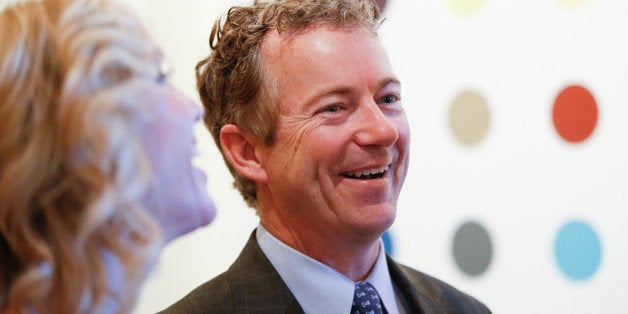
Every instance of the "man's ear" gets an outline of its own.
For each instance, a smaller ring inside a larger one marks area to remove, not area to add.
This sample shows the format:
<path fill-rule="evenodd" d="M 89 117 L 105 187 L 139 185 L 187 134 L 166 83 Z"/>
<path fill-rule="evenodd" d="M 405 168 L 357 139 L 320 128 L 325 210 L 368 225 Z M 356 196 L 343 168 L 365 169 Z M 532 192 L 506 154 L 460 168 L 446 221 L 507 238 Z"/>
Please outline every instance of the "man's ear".
<path fill-rule="evenodd" d="M 236 171 L 245 177 L 250 179 L 258 183 L 266 183 L 268 178 L 265 170 L 262 166 L 260 148 L 262 144 L 260 138 L 244 130 L 233 124 L 228 124 L 222 127 L 220 135 L 220 143 L 224 154 L 229 163 L 234 167 Z"/>

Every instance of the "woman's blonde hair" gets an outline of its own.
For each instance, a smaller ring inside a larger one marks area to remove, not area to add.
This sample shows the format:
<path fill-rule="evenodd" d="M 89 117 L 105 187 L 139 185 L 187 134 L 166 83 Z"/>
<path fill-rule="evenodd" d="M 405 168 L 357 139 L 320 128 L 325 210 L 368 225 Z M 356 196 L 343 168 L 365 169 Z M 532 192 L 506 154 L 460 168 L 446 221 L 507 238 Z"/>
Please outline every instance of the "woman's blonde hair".
<path fill-rule="evenodd" d="M 44 0 L 20 3 L 5 8 L 0 15 L 0 311 L 50 313 L 131 312 L 138 290 L 158 252 L 160 235 L 157 224 L 138 201 L 145 192 L 150 181 L 151 169 L 140 142 L 137 125 L 149 109 L 143 96 L 159 74 L 159 51 L 134 16 L 108 1 L 93 0 Z M 113 266 L 104 259 L 117 261 L 120 278 L 112 278 L 110 271 Z M 116 280 L 123 282 L 117 290 L 112 288 Z"/>

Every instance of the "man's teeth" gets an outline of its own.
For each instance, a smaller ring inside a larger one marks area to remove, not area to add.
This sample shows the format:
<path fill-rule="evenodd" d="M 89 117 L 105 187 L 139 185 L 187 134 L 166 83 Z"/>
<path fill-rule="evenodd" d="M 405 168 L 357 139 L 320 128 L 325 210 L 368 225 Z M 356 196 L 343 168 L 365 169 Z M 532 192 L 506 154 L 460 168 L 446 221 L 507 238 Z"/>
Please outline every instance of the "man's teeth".
<path fill-rule="evenodd" d="M 345 176 L 355 178 L 360 178 L 368 176 L 381 175 L 383 174 L 388 170 L 389 166 L 387 165 L 382 167 L 374 169 L 370 169 L 358 172 L 350 173 L 346 173 Z"/>

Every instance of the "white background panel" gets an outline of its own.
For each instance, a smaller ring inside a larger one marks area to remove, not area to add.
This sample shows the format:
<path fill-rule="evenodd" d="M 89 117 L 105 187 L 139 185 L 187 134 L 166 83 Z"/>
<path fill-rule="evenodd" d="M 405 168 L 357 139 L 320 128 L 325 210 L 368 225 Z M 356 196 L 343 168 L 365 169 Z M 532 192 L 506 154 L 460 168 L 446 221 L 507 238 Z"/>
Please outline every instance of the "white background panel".
<path fill-rule="evenodd" d="M 628 288 L 628 227 L 628 147 L 628 3 L 621 0 L 589 0 L 574 8 L 566 8 L 556 0 L 530 1 L 488 0 L 476 14 L 461 16 L 452 10 L 448 1 L 420 1 L 390 0 L 380 35 L 403 85 L 403 100 L 412 128 L 411 165 L 399 205 L 397 220 L 391 231 L 397 260 L 443 279 L 484 301 L 496 313 L 626 313 L 622 300 Z M 231 186 L 232 180 L 213 142 L 205 130 L 199 125 L 197 136 L 202 154 L 201 165 L 209 174 L 209 190 L 218 205 L 218 215 L 213 224 L 175 241 L 167 247 L 138 304 L 137 313 L 153 313 L 181 298 L 195 287 L 225 270 L 237 256 L 258 220 Z M 174 69 L 170 80 L 195 100 L 194 65 L 208 52 L 207 41 L 213 21 L 231 5 L 249 1 L 161 0 L 150 1 L 131 0 L 130 5 L 143 19 Z M 595 230 L 602 246 L 602 258 L 597 272 L 587 281 L 573 281 L 561 272 L 554 255 L 554 242 L 559 229 L 572 218 L 582 220 Z M 561 139 L 552 125 L 552 104 L 559 91 L 570 84 L 581 84 L 592 92 L 599 106 L 598 126 L 587 141 L 573 145 Z M 490 126 L 482 142 L 470 147 L 460 143 L 454 137 L 449 124 L 450 102 L 465 89 L 473 89 L 485 98 L 490 112 Z M 452 241 L 457 228 L 466 221 L 477 221 L 489 232 L 493 246 L 493 258 L 487 272 L 471 278 L 458 269 L 452 255 Z"/>

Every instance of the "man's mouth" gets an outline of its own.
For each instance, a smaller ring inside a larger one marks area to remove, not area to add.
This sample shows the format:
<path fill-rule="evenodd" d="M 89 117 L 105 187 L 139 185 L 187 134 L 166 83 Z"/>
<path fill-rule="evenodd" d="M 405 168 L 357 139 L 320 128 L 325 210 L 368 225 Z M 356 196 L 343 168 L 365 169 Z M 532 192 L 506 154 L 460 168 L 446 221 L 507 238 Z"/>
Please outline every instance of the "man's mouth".
<path fill-rule="evenodd" d="M 368 169 L 356 172 L 352 172 L 342 173 L 341 175 L 347 178 L 352 179 L 358 179 L 363 180 L 374 179 L 383 177 L 388 170 L 389 169 L 389 165 L 387 165 L 382 167 L 373 169 Z"/>

